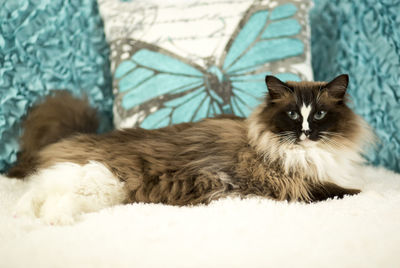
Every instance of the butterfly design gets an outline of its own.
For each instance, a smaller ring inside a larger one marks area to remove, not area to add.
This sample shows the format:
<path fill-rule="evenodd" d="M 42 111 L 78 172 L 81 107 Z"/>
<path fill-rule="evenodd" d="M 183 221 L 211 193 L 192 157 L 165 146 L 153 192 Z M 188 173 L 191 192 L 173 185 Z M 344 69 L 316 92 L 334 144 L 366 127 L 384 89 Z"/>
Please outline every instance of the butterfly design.
<path fill-rule="evenodd" d="M 264 79 L 277 62 L 284 66 L 285 61 L 294 58 L 304 53 L 304 43 L 296 37 L 301 32 L 301 26 L 294 16 L 297 11 L 297 7 L 291 3 L 280 5 L 271 10 L 264 6 L 251 6 L 245 13 L 237 28 L 229 40 L 218 63 L 208 61 L 205 68 L 162 48 L 137 40 L 129 39 L 119 40 L 118 46 L 128 47 L 129 58 L 121 60 L 121 54 L 116 60 L 116 68 L 114 74 L 114 85 L 118 90 L 116 98 L 116 107 L 123 111 L 117 111 L 125 117 L 131 116 L 130 126 L 138 126 L 150 129 L 162 127 L 183 122 L 197 121 L 203 118 L 226 113 L 232 113 L 246 118 L 250 113 L 261 101 L 266 92 Z M 281 72 L 274 74 L 282 80 L 300 80 L 302 74 L 287 67 Z"/>

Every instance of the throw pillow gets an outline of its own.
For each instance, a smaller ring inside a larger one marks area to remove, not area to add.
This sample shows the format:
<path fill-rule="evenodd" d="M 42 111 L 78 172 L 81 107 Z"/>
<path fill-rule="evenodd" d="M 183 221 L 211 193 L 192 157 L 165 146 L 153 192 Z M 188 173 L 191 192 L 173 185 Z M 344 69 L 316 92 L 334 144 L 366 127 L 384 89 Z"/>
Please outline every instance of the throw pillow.
<path fill-rule="evenodd" d="M 231 113 L 241 116 L 248 116 L 252 109 L 259 104 L 266 91 L 264 80 L 266 74 L 273 74 L 284 80 L 312 80 L 310 56 L 308 14 L 310 1 L 266 0 L 262 1 L 240 0 L 221 1 L 217 0 L 195 1 L 159 1 L 139 0 L 133 1 L 99 0 L 100 12 L 104 20 L 106 37 L 111 45 L 111 65 L 115 98 L 114 107 L 114 120 L 116 127 L 132 127 L 157 128 L 182 122 L 195 121 L 218 114 Z"/>

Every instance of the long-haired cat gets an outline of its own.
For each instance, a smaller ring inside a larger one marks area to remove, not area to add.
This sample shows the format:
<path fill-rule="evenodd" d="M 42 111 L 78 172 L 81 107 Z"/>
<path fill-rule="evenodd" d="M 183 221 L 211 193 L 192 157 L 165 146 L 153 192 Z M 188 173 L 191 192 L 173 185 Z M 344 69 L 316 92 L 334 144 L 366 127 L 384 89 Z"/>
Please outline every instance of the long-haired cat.
<path fill-rule="evenodd" d="M 21 143 L 22 149 L 18 162 L 9 172 L 10 177 L 26 178 L 29 188 L 18 204 L 18 211 L 42 218 L 49 223 L 70 223 L 82 212 L 94 211 L 111 205 L 134 202 L 159 203 L 174 205 L 193 205 L 232 195 L 243 197 L 253 195 L 279 200 L 300 201 L 310 202 L 359 193 L 359 190 L 346 188 L 356 175 L 356 168 L 363 160 L 361 156 L 363 146 L 371 140 L 369 126 L 346 105 L 348 75 L 340 75 L 330 82 L 283 82 L 273 76 L 266 76 L 268 92 L 264 101 L 247 119 L 230 116 L 205 119 L 196 123 L 187 123 L 155 130 L 135 129 L 123 129 L 100 135 L 83 133 L 95 131 L 97 124 L 95 113 L 86 102 L 75 98 L 64 92 L 59 92 L 47 98 L 28 115 Z"/>

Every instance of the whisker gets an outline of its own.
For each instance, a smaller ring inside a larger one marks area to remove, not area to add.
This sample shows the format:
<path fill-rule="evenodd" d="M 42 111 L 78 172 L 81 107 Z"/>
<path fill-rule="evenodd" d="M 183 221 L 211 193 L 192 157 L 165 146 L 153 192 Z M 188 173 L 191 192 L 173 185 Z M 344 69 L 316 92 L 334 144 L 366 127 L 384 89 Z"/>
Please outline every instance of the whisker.
<path fill-rule="evenodd" d="M 328 144 L 333 150 L 333 146 L 337 148 L 339 148 L 343 147 L 343 144 L 342 144 L 335 140 L 331 138 L 325 136 L 321 136 L 321 140 L 323 140 L 327 146 Z"/>
<path fill-rule="evenodd" d="M 321 137 L 321 142 L 329 148 L 329 149 L 334 150 L 334 149 L 331 143 L 330 144 L 330 140 L 329 138 L 325 136 L 321 136 L 320 139 Z"/>
<path fill-rule="evenodd" d="M 350 145 L 356 145 L 357 143 L 349 139 L 342 134 L 340 133 L 325 131 L 321 131 L 320 133 L 332 139 L 329 140 L 332 142 L 338 143 L 336 144 L 341 146 L 340 147 L 346 146 L 344 144 L 344 143 L 337 140 L 334 138 L 340 138 L 345 140 L 345 144 Z"/>
<path fill-rule="evenodd" d="M 321 131 L 320 133 L 331 136 L 342 137 L 344 137 L 344 135 L 339 133 L 327 131 Z"/>

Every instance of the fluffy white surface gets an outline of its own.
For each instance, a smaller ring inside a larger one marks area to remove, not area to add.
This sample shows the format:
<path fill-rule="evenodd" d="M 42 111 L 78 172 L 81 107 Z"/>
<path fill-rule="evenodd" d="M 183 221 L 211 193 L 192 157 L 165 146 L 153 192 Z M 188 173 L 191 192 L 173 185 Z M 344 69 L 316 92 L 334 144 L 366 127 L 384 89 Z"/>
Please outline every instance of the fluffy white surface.
<path fill-rule="evenodd" d="M 312 204 L 277 202 L 260 198 L 219 200 L 207 206 L 187 207 L 175 207 L 152 204 L 140 204 L 122 205 L 104 209 L 98 212 L 82 215 L 75 224 L 64 226 L 49 226 L 36 219 L 20 217 L 14 218 L 14 206 L 25 191 L 26 184 L 20 181 L 8 179 L 0 176 L 0 267 L 204 267 L 400 267 L 400 175 L 382 169 L 367 167 L 358 173 L 364 180 L 361 194 L 339 200 L 333 200 Z"/>

